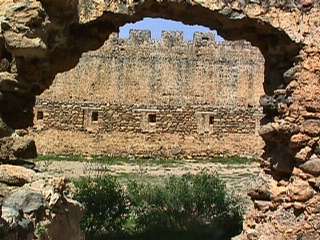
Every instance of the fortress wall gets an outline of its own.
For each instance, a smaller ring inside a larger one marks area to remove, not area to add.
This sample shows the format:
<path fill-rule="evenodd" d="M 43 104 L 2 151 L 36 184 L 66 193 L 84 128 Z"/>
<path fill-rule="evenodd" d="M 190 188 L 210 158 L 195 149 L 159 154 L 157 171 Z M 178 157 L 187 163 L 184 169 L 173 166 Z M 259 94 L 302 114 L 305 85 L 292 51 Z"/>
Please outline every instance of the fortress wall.
<path fill-rule="evenodd" d="M 129 39 L 120 39 L 116 36 L 111 37 L 100 50 L 84 53 L 77 67 L 67 72 L 58 75 L 50 89 L 44 92 L 40 98 L 58 101 L 81 100 L 122 104 L 134 104 L 179 105 L 190 104 L 231 105 L 254 106 L 258 105 L 259 99 L 263 92 L 264 70 L 264 60 L 259 50 L 244 42 L 224 42 L 219 44 L 215 42 L 213 34 L 196 33 L 192 42 L 185 42 L 180 32 L 163 32 L 163 38 L 159 41 L 152 40 L 150 31 L 131 31 Z"/>
<path fill-rule="evenodd" d="M 40 153 L 122 154 L 209 157 L 219 154 L 232 155 L 260 155 L 263 144 L 257 132 L 262 114 L 259 104 L 259 98 L 263 93 L 264 59 L 258 50 L 245 42 L 230 42 L 216 43 L 213 33 L 195 33 L 193 41 L 185 42 L 181 32 L 163 32 L 161 41 L 152 40 L 150 31 L 132 30 L 129 39 L 121 39 L 116 35 L 111 36 L 104 46 L 98 50 L 84 54 L 76 68 L 57 76 L 52 86 L 38 98 L 35 108 L 35 122 L 34 133 Z M 63 145 L 56 144 L 51 135 L 55 135 Z"/>
<path fill-rule="evenodd" d="M 262 116 L 260 108 L 226 108 L 210 106 L 187 106 L 181 107 L 158 105 L 160 106 L 133 105 L 129 106 L 117 105 L 109 105 L 92 103 L 70 102 L 54 102 L 38 101 L 35 111 L 35 124 L 38 130 L 51 129 L 70 130 L 96 132 L 98 133 L 115 131 L 120 132 L 146 133 L 150 132 L 155 133 L 180 133 L 185 135 L 192 134 L 209 134 L 236 133 L 255 134 L 256 130 L 259 126 L 259 121 Z M 38 116 L 43 114 L 43 118 Z"/>
<path fill-rule="evenodd" d="M 258 108 L 227 108 L 204 106 L 189 106 L 182 108 L 167 106 L 154 106 L 150 108 L 146 106 L 130 106 L 67 102 L 38 102 L 35 114 L 43 113 L 43 119 L 35 119 L 35 128 L 33 133 L 38 145 L 38 149 L 41 154 L 84 154 L 141 155 L 145 156 L 158 155 L 169 157 L 179 157 L 206 158 L 218 155 L 235 155 L 258 156 L 262 152 L 263 141 L 257 134 L 261 112 Z M 155 116 L 155 122 L 150 121 L 150 115 Z M 97 113 L 97 120 L 91 117 Z"/>

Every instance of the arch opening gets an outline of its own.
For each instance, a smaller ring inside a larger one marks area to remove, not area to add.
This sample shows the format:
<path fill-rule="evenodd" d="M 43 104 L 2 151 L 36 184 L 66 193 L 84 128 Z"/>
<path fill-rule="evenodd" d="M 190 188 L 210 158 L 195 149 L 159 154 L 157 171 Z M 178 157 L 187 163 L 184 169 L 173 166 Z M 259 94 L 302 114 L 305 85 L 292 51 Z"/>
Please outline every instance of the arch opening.
<path fill-rule="evenodd" d="M 225 40 L 236 40 L 243 39 L 258 47 L 265 58 L 265 71 L 264 90 L 267 96 L 261 100 L 266 115 L 262 124 L 273 122 L 275 118 L 282 118 L 288 110 L 292 102 L 292 90 L 288 85 L 294 77 L 296 71 L 295 64 L 300 58 L 296 58 L 303 44 L 295 42 L 282 30 L 259 18 L 254 17 L 250 18 L 244 11 L 234 8 L 227 4 L 212 9 L 197 4 L 193 5 L 187 3 L 165 2 L 150 1 L 135 3 L 129 7 L 122 7 L 111 10 L 107 9 L 97 13 L 94 8 L 89 6 L 92 2 L 79 2 L 74 9 L 65 3 L 70 11 L 60 13 L 57 17 L 56 12 L 67 7 L 60 2 L 58 10 L 49 2 L 44 2 L 39 11 L 35 13 L 37 21 L 30 19 L 29 27 L 33 33 L 46 43 L 46 48 L 36 47 L 30 52 L 30 48 L 18 48 L 10 46 L 10 41 L 6 40 L 6 47 L 14 57 L 13 70 L 19 81 L 19 93 L 4 92 L 1 103 L 1 114 L 2 118 L 10 128 L 22 128 L 32 125 L 33 115 L 32 111 L 35 101 L 35 95 L 39 94 L 50 86 L 56 74 L 72 68 L 77 64 L 82 53 L 94 49 L 101 47 L 107 37 L 113 32 L 118 32 L 120 27 L 127 23 L 139 21 L 146 17 L 158 17 L 175 20 L 191 25 L 198 24 L 216 30 Z M 276 156 L 280 149 L 287 148 L 289 139 L 295 132 L 281 133 L 281 138 L 275 137 L 270 128 L 263 136 L 266 146 L 266 159 L 273 161 L 272 166 L 278 166 L 284 157 L 287 161 L 286 165 L 293 166 L 292 158 L 293 150 L 285 150 L 280 159 Z M 6 20 L 4 37 L 10 38 L 10 32 L 17 27 L 12 25 L 15 21 L 14 16 L 21 11 L 28 11 L 28 8 L 22 10 L 18 8 L 9 14 Z M 46 13 L 51 23 L 42 27 L 42 21 L 46 20 Z M 68 15 L 65 23 L 61 26 L 60 16 Z M 267 12 L 266 5 L 261 7 Z M 40 1 L 36 4 L 41 5 Z"/>
<path fill-rule="evenodd" d="M 73 13 L 72 21 L 66 25 L 67 31 L 62 33 L 48 25 L 45 38 L 48 43 L 48 52 L 43 56 L 40 49 L 31 54 L 27 53 L 29 49 L 16 51 L 7 44 L 9 49 L 15 57 L 16 71 L 21 82 L 27 83 L 22 87 L 25 93 L 21 99 L 15 97 L 19 104 L 10 110 L 3 107 L 2 116 L 9 125 L 15 121 L 12 109 L 19 109 L 18 113 L 31 111 L 21 111 L 21 108 L 31 110 L 30 106 L 34 104 L 33 96 L 40 93 L 49 87 L 57 73 L 68 70 L 76 65 L 82 52 L 99 48 L 111 33 L 118 31 L 120 27 L 128 23 L 136 22 L 146 17 L 170 19 L 178 21 L 191 25 L 198 24 L 216 30 L 225 40 L 246 40 L 259 48 L 265 59 L 265 75 L 264 88 L 267 95 L 272 96 L 275 90 L 285 88 L 290 81 L 290 77 L 283 74 L 293 67 L 302 45 L 293 41 L 284 31 L 273 27 L 269 24 L 259 19 L 249 18 L 243 13 L 226 6 L 220 9 L 214 10 L 197 5 L 190 5 L 186 3 L 180 4 L 172 2 L 168 3 L 161 3 L 154 1 L 147 1 L 130 9 L 123 10 L 124 14 L 118 9 L 113 12 L 106 11 L 94 20 L 90 21 L 90 14 L 94 14 L 92 3 L 88 2 L 84 8 L 80 2 L 77 6 L 80 10 L 79 16 L 77 11 Z M 60 16 L 55 16 L 56 9 L 51 7 L 50 3 L 44 2 L 44 9 L 53 23 L 60 24 L 55 22 Z M 32 125 L 31 117 L 24 115 L 15 118 L 26 118 L 25 122 L 18 127 Z M 265 104 L 267 108 L 272 109 L 275 104 L 270 107 L 270 102 L 278 102 L 272 99 Z M 59 44 L 60 34 L 65 38 L 64 44 Z M 71 11 L 75 10 L 73 6 L 67 15 L 72 16 Z M 82 22 L 81 24 L 75 23 L 75 19 Z M 33 28 L 39 29 L 38 25 L 34 24 Z M 271 120 L 277 113 L 273 113 Z"/>
<path fill-rule="evenodd" d="M 259 50 L 245 41 L 225 41 L 214 32 L 207 28 L 187 25 L 170 20 L 152 18 L 137 23 L 133 27 L 148 26 L 144 29 L 127 29 L 127 35 L 123 38 L 122 32 L 112 34 L 102 47 L 97 50 L 83 54 L 78 65 L 72 70 L 63 74 L 58 74 L 52 86 L 39 97 L 35 109 L 46 109 L 48 117 L 45 122 L 34 121 L 41 134 L 34 136 L 39 142 L 39 153 L 66 154 L 85 154 L 94 155 L 105 154 L 114 155 L 155 156 L 181 158 L 210 158 L 220 156 L 232 156 L 237 155 L 253 158 L 261 156 L 263 143 L 257 132 L 263 114 L 259 106 L 259 99 L 264 93 L 263 87 L 264 73 L 264 60 Z M 100 121 L 92 121 L 92 114 L 99 111 Z M 102 140 L 97 143 L 89 136 L 93 132 Z M 69 131 L 78 131 L 77 139 L 73 140 Z M 55 141 L 49 141 L 51 135 L 55 135 Z M 55 144 L 58 139 L 65 145 Z M 80 138 L 85 143 L 83 148 Z M 51 128 L 60 132 L 52 132 Z M 123 28 L 128 28 L 126 24 Z"/>

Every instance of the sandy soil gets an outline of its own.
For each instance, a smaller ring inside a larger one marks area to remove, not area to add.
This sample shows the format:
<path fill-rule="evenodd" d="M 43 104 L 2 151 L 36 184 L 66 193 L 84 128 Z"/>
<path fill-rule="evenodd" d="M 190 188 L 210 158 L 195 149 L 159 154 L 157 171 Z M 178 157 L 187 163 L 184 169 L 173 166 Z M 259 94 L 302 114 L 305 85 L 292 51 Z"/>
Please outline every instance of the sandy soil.
<path fill-rule="evenodd" d="M 97 176 L 106 174 L 110 174 L 125 177 L 144 176 L 142 177 L 149 178 L 162 179 L 165 177 L 172 175 L 181 175 L 189 173 L 194 174 L 204 171 L 211 173 L 216 173 L 225 180 L 228 187 L 237 192 L 240 192 L 245 195 L 247 191 L 254 186 L 257 177 L 260 171 L 259 165 L 258 163 L 244 164 L 225 164 L 205 162 L 204 163 L 198 162 L 186 161 L 182 164 L 154 165 L 141 165 L 124 163 L 109 165 L 91 162 L 67 161 L 40 161 L 36 163 L 37 168 L 44 174 L 48 174 L 58 176 L 66 176 L 70 178 L 78 178 L 84 176 Z"/>

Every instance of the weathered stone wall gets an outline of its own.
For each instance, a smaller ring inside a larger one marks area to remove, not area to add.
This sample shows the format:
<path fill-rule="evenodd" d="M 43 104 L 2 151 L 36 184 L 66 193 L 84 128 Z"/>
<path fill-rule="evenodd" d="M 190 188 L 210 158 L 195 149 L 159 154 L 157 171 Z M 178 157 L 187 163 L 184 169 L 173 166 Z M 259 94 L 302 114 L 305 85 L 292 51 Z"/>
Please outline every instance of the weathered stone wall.
<path fill-rule="evenodd" d="M 195 33 L 193 41 L 188 42 L 184 41 L 182 32 L 163 32 L 161 41 L 151 40 L 151 31 L 131 30 L 129 39 L 119 39 L 115 34 L 98 50 L 84 54 L 76 68 L 68 72 L 58 75 L 50 88 L 38 97 L 35 107 L 35 118 L 36 140 L 41 137 L 38 147 L 39 153 L 74 153 L 99 154 L 103 153 L 114 154 L 125 154 L 124 149 L 128 149 L 128 154 L 160 155 L 164 153 L 163 146 L 167 149 L 164 155 L 201 156 L 208 157 L 223 153 L 229 155 L 260 155 L 263 144 L 257 133 L 263 113 L 258 107 L 260 97 L 263 93 L 263 80 L 264 60 L 258 49 L 243 41 L 216 43 L 214 33 Z M 76 147 L 75 142 L 81 142 L 80 135 L 84 143 L 93 131 L 98 139 L 101 135 L 109 134 L 109 138 L 118 139 L 116 146 L 109 141 L 90 148 L 92 152 L 81 146 Z M 61 139 L 68 148 L 55 148 L 52 143 L 51 130 L 57 130 L 66 138 Z M 74 134 L 74 139 L 70 138 L 70 132 L 82 131 L 82 134 Z M 184 140 L 192 137 L 194 141 Z M 254 138 L 257 144 L 252 144 Z M 253 147 L 248 151 L 248 145 Z M 223 141 L 216 140 L 223 137 Z"/>
<path fill-rule="evenodd" d="M 243 41 L 216 43 L 213 33 L 195 33 L 193 41 L 188 42 L 184 41 L 182 32 L 163 32 L 161 40 L 157 41 L 151 39 L 151 31 L 131 30 L 129 40 L 121 39 L 114 35 L 99 50 L 85 53 L 76 67 L 66 73 L 58 74 L 51 87 L 42 94 L 39 98 L 57 101 L 83 100 L 97 103 L 101 102 L 121 104 L 170 105 L 176 106 L 189 104 L 230 106 L 234 105 L 247 106 L 259 106 L 259 99 L 264 93 L 263 89 L 264 73 L 264 58 L 258 49 Z"/>
<path fill-rule="evenodd" d="M 261 112 L 260 108 L 234 107 L 224 107 L 196 105 L 181 106 L 163 105 L 128 105 L 80 102 L 54 102 L 39 99 L 36 104 L 35 111 L 35 116 L 34 136 L 40 153 L 71 154 L 107 154 L 158 155 L 186 157 L 210 157 L 221 154 L 228 155 L 242 155 L 257 156 L 261 153 L 263 145 L 262 140 L 257 133 L 261 117 Z M 62 145 L 53 140 L 57 134 Z"/>

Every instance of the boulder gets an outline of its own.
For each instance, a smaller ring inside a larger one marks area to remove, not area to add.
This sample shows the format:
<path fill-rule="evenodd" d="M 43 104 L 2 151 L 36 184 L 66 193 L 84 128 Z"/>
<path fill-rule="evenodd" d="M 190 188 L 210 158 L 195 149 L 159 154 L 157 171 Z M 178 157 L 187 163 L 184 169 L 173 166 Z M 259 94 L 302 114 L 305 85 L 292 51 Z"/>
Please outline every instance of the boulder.
<path fill-rule="evenodd" d="M 33 1 L 20 1 L 14 5 L 7 8 L 6 15 L 2 22 L 1 28 L 6 30 L 4 37 L 6 40 L 6 45 L 9 50 L 16 56 L 24 56 L 28 55 L 30 57 L 43 57 L 46 49 L 46 45 L 44 41 L 39 37 L 33 34 L 31 37 L 30 32 L 36 28 L 38 32 L 42 32 L 42 21 L 44 21 L 45 15 L 41 3 Z M 29 29 L 28 25 L 32 25 L 33 29 Z M 22 31 L 18 29 L 25 29 Z M 17 22 L 17 17 L 19 19 Z"/>
<path fill-rule="evenodd" d="M 0 182 L 12 186 L 22 186 L 25 184 L 30 182 L 35 179 L 36 175 L 36 174 L 33 170 L 24 168 L 24 167 L 19 166 L 7 165 L 0 165 Z"/>
<path fill-rule="evenodd" d="M 312 153 L 312 151 L 311 147 L 307 146 L 306 147 L 301 149 L 295 156 L 296 161 L 300 162 L 304 162 L 309 158 Z"/>
<path fill-rule="evenodd" d="M 64 178 L 53 178 L 48 181 L 46 180 L 40 180 L 32 183 L 26 186 L 36 192 L 41 193 L 44 197 L 46 205 L 46 215 L 41 221 L 35 224 L 35 229 L 41 227 L 46 229 L 46 239 L 73 240 L 80 240 L 85 238 L 80 228 L 80 222 L 82 218 L 83 213 L 83 209 L 82 205 L 78 202 L 73 200 L 64 194 L 66 189 L 70 187 L 67 180 Z"/>
<path fill-rule="evenodd" d="M 277 103 L 276 99 L 272 96 L 264 95 L 265 96 L 261 96 L 260 101 L 260 105 L 263 107 L 264 113 L 274 114 L 277 113 L 277 108 L 278 110 Z"/>
<path fill-rule="evenodd" d="M 318 175 L 320 175 L 320 159 L 317 155 L 313 154 L 310 158 L 309 160 L 304 163 L 300 165 L 299 164 L 299 168 L 303 170 L 303 171 L 317 176 Z"/>
<path fill-rule="evenodd" d="M 54 178 L 52 179 L 43 179 L 25 185 L 9 195 L 3 202 L 2 210 L 3 214 L 3 221 L 8 227 L 8 231 L 6 231 L 6 239 L 11 240 L 21 239 L 26 240 L 31 240 L 36 238 L 39 229 L 44 230 L 40 239 L 78 240 L 84 239 L 84 235 L 81 231 L 80 226 L 80 222 L 82 218 L 83 210 L 82 206 L 80 203 L 69 198 L 64 194 L 64 190 L 69 186 L 65 178 Z M 1 229 L 1 220 L 0 222 L 0 231 Z"/>
<path fill-rule="evenodd" d="M 12 151 L 14 152 L 14 156 L 18 158 L 22 158 L 26 159 L 35 158 L 36 156 L 36 146 L 34 141 L 35 140 L 19 138 L 21 139 L 19 141 L 15 141 L 12 147 Z"/>
<path fill-rule="evenodd" d="M 311 119 L 304 121 L 304 123 L 302 125 L 302 131 L 307 134 L 311 136 L 318 136 L 320 133 L 320 120 L 316 119 Z"/>
<path fill-rule="evenodd" d="M 3 207 L 12 208 L 27 214 L 35 213 L 38 214 L 45 209 L 46 205 L 43 195 L 37 192 L 27 189 L 22 189 L 12 194 L 7 198 L 5 199 L 3 203 Z"/>
<path fill-rule="evenodd" d="M 27 138 L 21 137 L 7 137 L 3 138 L 0 138 L 0 162 L 6 162 L 19 159 L 28 159 L 35 158 L 37 155 L 35 142 L 32 140 Z"/>
<path fill-rule="evenodd" d="M 265 211 L 269 210 L 272 206 L 272 202 L 271 201 L 267 201 L 258 200 L 254 201 L 254 206 L 255 208 L 260 210 L 261 211 Z"/>
<path fill-rule="evenodd" d="M 288 194 L 292 202 L 293 201 L 303 202 L 307 201 L 312 198 L 315 192 L 314 191 L 307 181 L 305 181 L 299 178 L 295 178 L 293 182 L 291 183 L 290 184 L 288 188 Z"/>
<path fill-rule="evenodd" d="M 306 203 L 306 209 L 309 214 L 320 214 L 320 196 L 319 194 L 317 195 L 311 199 Z"/>
<path fill-rule="evenodd" d="M 266 124 L 261 126 L 258 132 L 260 136 L 264 139 L 266 139 L 270 140 L 272 136 L 276 134 L 277 130 L 277 127 L 275 123 L 268 123 Z"/>
<path fill-rule="evenodd" d="M 66 199 L 62 204 L 58 205 L 59 210 L 58 214 L 54 214 L 52 219 L 50 219 L 50 223 L 46 226 L 47 230 L 48 237 L 49 239 L 70 240 L 80 240 L 85 238 L 80 228 L 80 222 L 82 218 L 82 205 L 77 202 L 70 199 Z M 65 229 L 62 232 L 61 229 Z"/>
<path fill-rule="evenodd" d="M 290 147 L 295 149 L 296 148 L 300 148 L 307 145 L 307 144 L 311 139 L 312 138 L 304 134 L 300 133 L 293 135 L 290 140 Z"/>
<path fill-rule="evenodd" d="M 258 188 L 256 189 L 252 189 L 252 190 L 248 192 L 248 195 L 252 200 L 269 201 L 271 200 L 272 193 L 267 189 L 265 188 L 264 190 L 263 188 L 259 189 Z"/>

